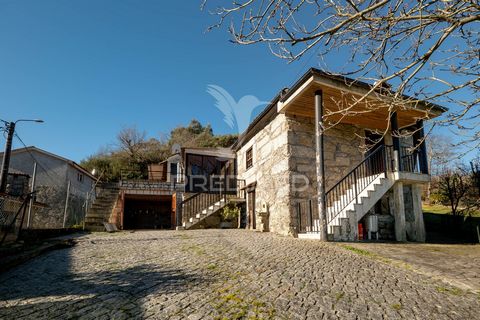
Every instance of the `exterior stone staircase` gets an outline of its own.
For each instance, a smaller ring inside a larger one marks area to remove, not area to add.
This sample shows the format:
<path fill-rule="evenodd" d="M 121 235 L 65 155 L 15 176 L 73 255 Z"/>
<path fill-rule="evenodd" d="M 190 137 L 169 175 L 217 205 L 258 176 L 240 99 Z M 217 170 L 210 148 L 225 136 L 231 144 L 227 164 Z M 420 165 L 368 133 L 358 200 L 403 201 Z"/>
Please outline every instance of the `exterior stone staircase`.
<path fill-rule="evenodd" d="M 183 226 L 186 230 L 191 229 L 201 228 L 202 226 L 202 222 L 206 220 L 209 217 L 216 213 L 220 210 L 224 208 L 227 203 L 228 202 L 224 199 L 220 199 L 220 200 L 213 203 L 211 205 L 206 208 L 199 211 L 195 215 L 188 218 L 183 221 Z"/>
<path fill-rule="evenodd" d="M 387 177 L 385 173 L 380 173 L 373 181 L 369 183 L 365 189 L 360 192 L 356 199 L 355 196 L 354 185 L 351 186 L 342 197 L 331 206 L 327 207 L 327 217 L 332 217 L 327 226 L 328 226 L 327 232 L 330 239 L 334 241 L 352 241 L 356 240 L 356 235 L 353 231 L 360 220 L 365 216 L 393 185 L 395 181 Z M 345 199 L 353 199 L 349 204 L 337 214 L 333 216 L 335 212 L 335 206 L 337 206 Z M 361 185 L 361 181 L 356 183 Z"/>
<path fill-rule="evenodd" d="M 395 183 L 395 178 L 390 174 L 394 171 L 395 164 L 393 160 L 391 147 L 382 145 L 374 150 L 335 185 L 325 193 L 327 229 L 327 236 L 330 241 L 353 241 L 357 240 L 358 234 L 358 223 L 390 189 Z M 297 202 L 298 232 L 298 238 L 310 238 L 315 239 L 319 237 L 321 230 L 318 208 L 318 206 L 312 204 L 312 199 L 306 203 Z"/>
<path fill-rule="evenodd" d="M 105 231 L 105 227 L 103 224 L 104 222 L 108 222 L 112 211 L 118 197 L 120 189 L 117 187 L 110 186 L 107 188 L 102 188 L 97 197 L 92 205 L 89 209 L 85 218 L 85 229 L 91 231 Z"/>

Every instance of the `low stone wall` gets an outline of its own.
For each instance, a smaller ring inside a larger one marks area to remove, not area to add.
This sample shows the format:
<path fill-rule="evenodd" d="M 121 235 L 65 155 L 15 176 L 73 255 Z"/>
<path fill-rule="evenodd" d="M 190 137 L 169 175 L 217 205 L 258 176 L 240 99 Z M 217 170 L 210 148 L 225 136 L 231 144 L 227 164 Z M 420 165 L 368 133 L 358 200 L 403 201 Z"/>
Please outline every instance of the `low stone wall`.
<path fill-rule="evenodd" d="M 125 192 L 124 191 L 120 191 L 117 198 L 116 202 L 113 208 L 108 222 L 116 225 L 119 230 L 123 229 L 122 220 L 122 216 L 124 209 L 125 196 Z"/>
<path fill-rule="evenodd" d="M 381 240 L 386 240 L 393 241 L 395 240 L 395 236 L 394 223 L 395 225 L 394 217 L 390 215 L 380 215 L 378 216 L 379 238 Z"/>

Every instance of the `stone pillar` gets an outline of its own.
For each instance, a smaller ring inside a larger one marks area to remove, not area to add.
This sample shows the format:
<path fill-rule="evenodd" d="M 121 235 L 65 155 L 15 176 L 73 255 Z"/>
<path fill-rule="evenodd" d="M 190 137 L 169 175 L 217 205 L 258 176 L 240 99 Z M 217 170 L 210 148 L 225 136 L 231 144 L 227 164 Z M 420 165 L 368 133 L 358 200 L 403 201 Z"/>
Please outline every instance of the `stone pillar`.
<path fill-rule="evenodd" d="M 412 187 L 413 212 L 415 217 L 414 226 L 416 238 L 415 241 L 420 242 L 425 242 L 426 238 L 426 233 L 424 223 L 423 215 L 421 198 L 422 190 L 422 184 L 413 184 Z"/>
<path fill-rule="evenodd" d="M 403 188 L 403 182 L 396 182 L 393 187 L 393 214 L 395 221 L 395 235 L 396 241 L 406 241 L 406 232 L 405 209 Z"/>
<path fill-rule="evenodd" d="M 325 184 L 324 150 L 324 137 L 323 114 L 323 96 L 321 90 L 317 90 L 315 93 L 315 117 L 316 149 L 316 164 L 317 182 L 318 204 L 318 208 L 320 224 L 320 241 L 327 241 L 327 226 L 326 207 Z"/>
<path fill-rule="evenodd" d="M 400 146 L 399 130 L 398 125 L 397 113 L 393 112 L 390 117 L 391 126 L 392 138 L 394 153 L 395 171 L 402 171 L 402 164 L 400 160 L 401 159 Z"/>

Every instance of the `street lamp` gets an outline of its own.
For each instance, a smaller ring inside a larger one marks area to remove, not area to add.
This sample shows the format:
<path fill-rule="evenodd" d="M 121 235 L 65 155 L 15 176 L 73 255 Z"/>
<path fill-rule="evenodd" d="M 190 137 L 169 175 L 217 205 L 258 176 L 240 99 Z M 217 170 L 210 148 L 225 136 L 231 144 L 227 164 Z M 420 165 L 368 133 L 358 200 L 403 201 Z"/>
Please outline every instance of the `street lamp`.
<path fill-rule="evenodd" d="M 5 151 L 3 157 L 1 172 L 0 179 L 0 193 L 5 193 L 6 191 L 7 180 L 10 161 L 11 154 L 12 142 L 15 130 L 15 127 L 18 122 L 32 122 L 43 123 L 44 121 L 40 119 L 20 119 L 13 122 L 9 122 L 2 120 L 1 121 L 5 123 L 8 134 L 5 147 Z"/>

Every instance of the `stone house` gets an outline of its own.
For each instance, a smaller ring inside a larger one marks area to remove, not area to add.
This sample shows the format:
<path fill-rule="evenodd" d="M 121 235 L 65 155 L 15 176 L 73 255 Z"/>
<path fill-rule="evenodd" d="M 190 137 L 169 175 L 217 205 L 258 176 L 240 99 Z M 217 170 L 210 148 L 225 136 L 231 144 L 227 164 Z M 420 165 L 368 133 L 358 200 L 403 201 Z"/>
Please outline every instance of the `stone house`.
<path fill-rule="evenodd" d="M 261 222 L 262 211 L 267 211 L 269 230 L 280 234 L 306 238 L 322 238 L 322 230 L 327 230 L 327 237 L 334 240 L 357 240 L 368 236 L 386 239 L 425 241 L 425 233 L 421 208 L 421 195 L 422 185 L 428 182 L 429 178 L 423 134 L 423 119 L 430 119 L 443 113 L 446 109 L 426 102 L 406 103 L 388 112 L 386 108 L 360 109 L 363 113 L 341 117 L 328 115 L 330 111 L 338 110 L 339 97 L 354 99 L 366 94 L 372 87 L 368 84 L 326 74 L 316 69 L 310 69 L 291 89 L 282 91 L 258 117 L 253 121 L 234 146 L 237 157 L 238 178 L 246 181 L 248 228 L 255 229 Z M 322 131 L 324 124 L 335 121 L 339 124 Z M 377 94 L 373 98 L 378 103 L 382 103 Z M 410 148 L 414 143 L 419 146 L 415 151 Z M 384 136 L 377 136 L 378 132 L 387 132 Z M 360 146 L 369 147 L 365 153 Z M 324 223 L 328 228 L 321 228 Z"/>
<path fill-rule="evenodd" d="M 151 213 L 154 218 L 162 201 L 165 212 L 161 215 L 171 223 L 165 223 L 165 228 L 190 229 L 218 226 L 218 212 L 232 201 L 244 208 L 239 220 L 240 227 L 302 238 L 343 241 L 352 241 L 369 238 L 405 241 L 426 241 L 421 206 L 421 185 L 430 182 L 423 131 L 423 121 L 441 115 L 447 109 L 433 104 L 407 97 L 392 102 L 383 92 L 389 88 L 373 90 L 371 85 L 346 78 L 330 75 L 312 68 L 290 88 L 282 90 L 254 120 L 231 148 L 181 148 L 174 157 L 158 165 L 161 175 L 149 174 L 149 179 L 144 181 L 120 181 L 120 193 L 112 212 L 90 218 L 100 222 L 108 220 L 121 228 L 136 228 L 124 222 L 145 219 L 142 227 L 157 228 L 153 219 L 144 218 Z M 367 97 L 355 106 L 352 114 L 339 114 L 345 105 L 363 96 Z M 141 207 L 141 203 L 150 199 L 158 203 L 148 208 Z"/>
<path fill-rule="evenodd" d="M 123 176 L 117 185 L 100 188 L 97 200 L 88 211 L 85 222 L 86 228 L 93 231 L 104 230 L 104 221 L 114 224 L 120 229 L 175 229 L 194 216 L 187 216 L 190 211 L 196 216 L 198 210 L 203 211 L 203 206 L 218 198 L 220 194 L 212 192 L 210 182 L 219 183 L 219 176 L 233 176 L 235 152 L 228 148 L 182 148 L 174 146 L 171 157 L 160 163 L 148 165 L 148 172 L 133 177 L 128 175 Z M 207 221 L 217 221 L 213 217 L 209 217 Z M 204 221 L 195 227 L 205 226 Z"/>
<path fill-rule="evenodd" d="M 89 172 L 73 161 L 52 153 L 46 151 L 36 147 L 29 147 L 12 150 L 10 165 L 11 172 L 21 172 L 30 177 L 30 183 L 35 183 L 34 189 L 36 192 L 36 201 L 48 205 L 45 209 L 33 212 L 28 228 L 61 228 L 65 225 L 67 227 L 81 222 L 85 213 L 85 202 L 88 196 L 94 198 L 95 194 L 92 190 L 97 179 Z M 3 157 L 3 153 L 0 153 L 0 157 Z"/>

